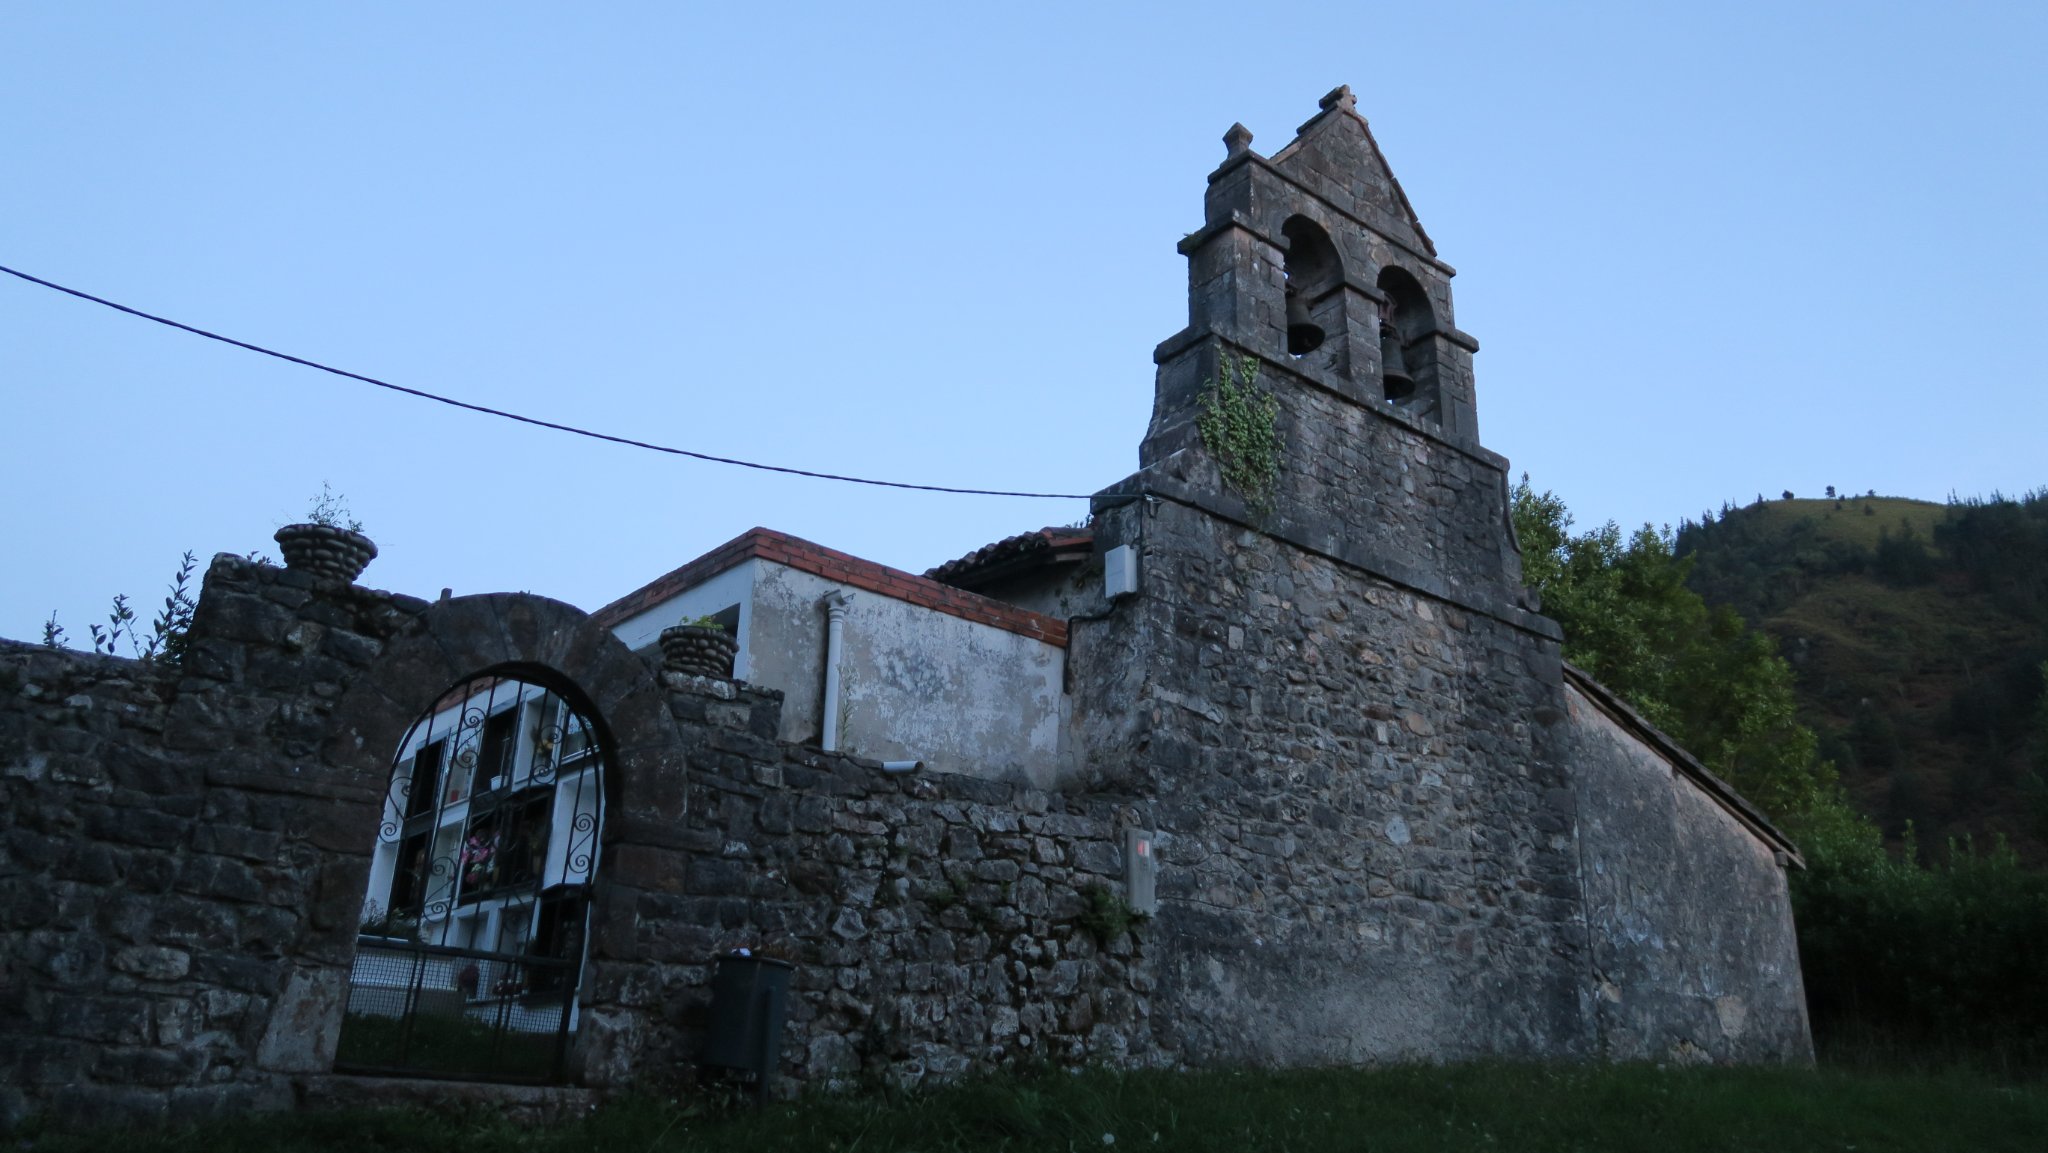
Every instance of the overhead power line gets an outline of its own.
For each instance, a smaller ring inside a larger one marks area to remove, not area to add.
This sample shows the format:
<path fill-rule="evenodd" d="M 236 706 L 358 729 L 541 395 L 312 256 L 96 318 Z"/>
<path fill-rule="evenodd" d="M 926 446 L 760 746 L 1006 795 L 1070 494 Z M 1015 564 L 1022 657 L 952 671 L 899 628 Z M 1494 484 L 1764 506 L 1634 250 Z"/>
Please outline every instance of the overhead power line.
<path fill-rule="evenodd" d="M 1091 495 L 995 490 L 912 483 L 842 475 L 730 458 L 638 440 L 501 410 L 394 383 L 260 346 L 137 309 L 1 265 L 0 270 L 16 278 L 159 324 L 267 356 L 400 393 L 491 416 L 607 442 L 704 461 L 809 478 L 891 488 L 968 495 L 982 495 L 1040 499 L 1089 499 Z"/>

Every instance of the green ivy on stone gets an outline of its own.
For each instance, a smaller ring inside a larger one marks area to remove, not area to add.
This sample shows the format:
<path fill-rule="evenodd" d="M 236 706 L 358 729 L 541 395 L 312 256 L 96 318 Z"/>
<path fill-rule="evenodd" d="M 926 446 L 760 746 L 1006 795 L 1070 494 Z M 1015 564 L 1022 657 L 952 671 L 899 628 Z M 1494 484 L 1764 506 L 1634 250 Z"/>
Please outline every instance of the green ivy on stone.
<path fill-rule="evenodd" d="M 1239 492 L 1256 509 L 1269 505 L 1279 473 L 1278 401 L 1259 385 L 1260 364 L 1255 356 L 1235 356 L 1219 351 L 1219 379 L 1204 382 L 1196 425 L 1203 444 L 1218 465 L 1225 484 Z"/>

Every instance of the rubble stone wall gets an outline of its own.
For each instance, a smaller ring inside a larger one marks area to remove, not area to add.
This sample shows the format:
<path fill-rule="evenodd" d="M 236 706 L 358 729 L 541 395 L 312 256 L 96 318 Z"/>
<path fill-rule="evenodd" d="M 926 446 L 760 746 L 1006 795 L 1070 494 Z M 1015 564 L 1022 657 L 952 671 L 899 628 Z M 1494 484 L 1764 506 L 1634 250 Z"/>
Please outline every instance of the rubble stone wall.
<path fill-rule="evenodd" d="M 1074 637 L 1077 693 L 1131 700 L 1126 717 L 1099 716 L 1085 740 L 1100 763 L 1127 765 L 1123 787 L 1150 799 L 1163 861 L 1154 952 L 1190 1058 L 1295 1062 L 1585 1053 L 1590 1045 L 1572 783 L 1565 767 L 1545 753 L 1535 720 L 1554 700 L 1557 652 L 1548 639 L 1417 593 L 1175 500 L 1122 505 L 1098 522 L 1105 547 L 1129 542 L 1144 552 L 1143 593 Z"/>
<path fill-rule="evenodd" d="M 425 606 L 417 600 L 336 590 L 316 599 L 311 580 L 222 558 L 209 572 L 184 668 L 0 642 L 0 948 L 0 1122 L 46 1111 L 67 1122 L 159 1117 L 185 1119 L 225 1110 L 290 1104 L 288 1075 L 321 1067 L 339 1021 L 323 1011 L 338 998 L 352 952 L 383 777 L 358 757 L 327 758 L 321 753 L 343 685 Z"/>
<path fill-rule="evenodd" d="M 391 755 L 414 718 L 450 686 L 488 668 L 540 675 L 584 698 L 609 750 L 604 845 L 575 1061 L 581 1082 L 604 1089 L 688 1078 L 702 1042 L 711 964 L 723 951 L 767 947 L 799 962 L 783 1055 L 785 1085 L 873 1076 L 909 1083 L 1040 1052 L 1061 1060 L 1171 1061 L 1153 1035 L 1144 936 L 1119 921 L 1120 834 L 1131 814 L 1111 796 L 1072 797 L 960 775 L 889 776 L 876 763 L 778 742 L 780 693 L 658 672 L 573 607 L 510 593 L 429 603 L 222 557 L 208 571 L 183 668 L 0 641 L 0 1123 L 183 1119 L 333 1096 L 317 1084 L 331 1069 Z"/>
<path fill-rule="evenodd" d="M 1392 408 L 1362 406 L 1333 388 L 1318 374 L 1285 364 L 1276 350 L 1213 337 L 1185 340 L 1160 363 L 1152 424 L 1140 452 L 1146 470 L 1112 487 L 1113 492 L 1148 490 L 1213 507 L 1236 521 L 1419 590 L 1475 609 L 1513 614 L 1522 594 L 1520 560 L 1508 522 L 1507 462 L 1485 448 L 1447 440 L 1411 416 Z M 1205 392 L 1223 375 L 1222 357 L 1251 357 L 1260 364 L 1259 384 L 1277 404 L 1275 430 L 1284 448 L 1273 493 L 1257 511 L 1222 484 L 1200 439 L 1197 423 Z M 1555 636 L 1555 625 L 1529 614 L 1524 626 Z"/>
<path fill-rule="evenodd" d="M 1131 542 L 1146 554 L 1142 594 L 1075 628 L 1071 655 L 1087 769 L 1064 791 L 953 774 L 887 774 L 877 762 L 779 742 L 780 693 L 658 672 L 574 607 L 511 593 L 427 603 L 222 557 L 209 569 L 182 669 L 0 642 L 0 1122 L 178 1119 L 325 1099 L 390 755 L 419 711 L 470 674 L 499 668 L 550 678 L 596 718 L 609 756 L 604 842 L 575 1060 L 580 1083 L 609 1089 L 689 1079 L 703 1044 L 714 959 L 742 946 L 797 962 L 780 1066 L 785 1085 L 939 1079 L 1017 1059 L 1159 1065 L 1617 1053 L 1751 1060 L 1804 1054 L 1796 966 L 1776 865 L 1687 783 L 1646 770 L 1629 735 L 1565 722 L 1554 641 L 1509 620 L 1448 603 L 1190 504 L 1162 497 L 1104 511 L 1100 546 Z M 1122 838 L 1132 827 L 1153 833 L 1162 860 L 1156 916 L 1129 917 Z M 1589 895 L 1581 854 L 1656 882 L 1637 904 Z M 1652 957 L 1633 947 L 1634 918 L 1655 914 L 1684 944 Z M 1697 958 L 1719 957 L 1711 989 L 1685 986 Z M 1734 880 L 1702 888 L 1688 863 L 1709 862 Z"/>
<path fill-rule="evenodd" d="M 0 1058 L 0 1124 L 46 1113 L 59 1123 L 192 1118 L 226 1110 L 290 1106 L 299 1080 L 331 1069 L 391 757 L 410 722 L 449 687 L 476 671 L 502 667 L 542 670 L 581 690 L 602 718 L 624 800 L 613 807 L 610 851 L 631 851 L 634 829 L 680 821 L 685 803 L 679 741 L 653 671 L 579 611 L 539 597 L 504 594 L 434 604 L 221 556 L 208 569 L 182 667 L 0 642 Z"/>
<path fill-rule="evenodd" d="M 681 1068 L 701 1048 L 713 959 L 741 947 L 796 962 L 781 1069 L 792 1082 L 827 1085 L 869 1079 L 908 1085 L 1022 1057 L 1062 1061 L 1171 1062 L 1170 1038 L 1156 1038 L 1148 925 L 1126 932 L 1118 922 L 1122 876 L 1121 829 L 1135 818 L 1131 807 L 1108 795 L 1072 796 L 956 774 L 889 775 L 873 762 L 773 741 L 781 695 L 722 683 L 672 680 L 691 767 L 687 819 L 659 844 L 621 855 L 608 882 L 610 899 L 632 905 L 633 915 L 606 918 L 631 938 L 607 943 L 610 954 L 635 960 L 607 965 L 589 995 L 596 1004 L 638 1013 L 639 1035 L 593 1044 L 590 1062 L 610 1081 L 632 1067 Z"/>

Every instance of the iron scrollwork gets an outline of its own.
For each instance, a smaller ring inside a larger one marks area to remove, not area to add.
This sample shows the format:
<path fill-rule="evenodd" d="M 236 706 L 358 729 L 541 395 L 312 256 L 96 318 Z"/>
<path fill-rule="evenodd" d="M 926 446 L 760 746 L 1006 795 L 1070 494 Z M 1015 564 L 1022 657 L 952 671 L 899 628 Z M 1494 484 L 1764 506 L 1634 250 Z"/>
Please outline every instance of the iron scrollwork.
<path fill-rule="evenodd" d="M 502 676 L 483 676 L 450 689 L 414 724 L 394 759 L 378 833 L 361 940 L 336 1068 L 362 1071 L 422 1073 L 504 1080 L 556 1080 L 577 1013 L 575 1001 L 603 816 L 603 760 L 592 725 L 559 694 L 541 685 Z M 453 1060 L 451 1038 L 482 1036 L 477 1053 L 516 1056 Z"/>

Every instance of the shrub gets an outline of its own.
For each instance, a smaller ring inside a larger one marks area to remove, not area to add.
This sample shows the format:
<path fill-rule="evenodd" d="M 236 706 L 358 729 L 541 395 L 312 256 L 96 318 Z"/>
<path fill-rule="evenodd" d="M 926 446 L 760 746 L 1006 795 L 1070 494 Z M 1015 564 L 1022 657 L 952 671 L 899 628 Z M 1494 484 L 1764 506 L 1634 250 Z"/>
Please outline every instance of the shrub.
<path fill-rule="evenodd" d="M 1823 840 L 1808 845 L 1809 870 L 1794 881 L 1793 892 L 1810 1013 L 1818 1040 L 1881 1038 L 1897 1046 L 1973 1050 L 2035 1067 L 2048 1061 L 2048 952 L 2048 874 L 2026 870 L 2003 843 L 1982 854 L 1967 841 L 1950 844 L 1946 863 L 1922 865 L 1910 826 L 1903 859 L 1891 859 L 1871 845 L 1832 845 Z"/>
<path fill-rule="evenodd" d="M 1126 932 L 1146 915 L 1136 911 L 1125 899 L 1105 885 L 1098 882 L 1083 886 L 1079 891 L 1084 901 L 1084 908 L 1078 919 L 1082 928 L 1089 932 L 1099 945 L 1105 946 Z"/>
<path fill-rule="evenodd" d="M 131 656 L 142 661 L 161 661 L 174 666 L 182 663 L 196 604 L 190 582 L 196 567 L 196 555 L 188 549 L 174 574 L 163 606 L 146 635 L 138 629 L 136 615 L 124 593 L 113 596 L 106 626 L 87 624 L 95 654 L 117 656 L 124 638 Z M 66 632 L 53 609 L 43 628 L 42 645 L 52 648 L 66 648 Z"/>

